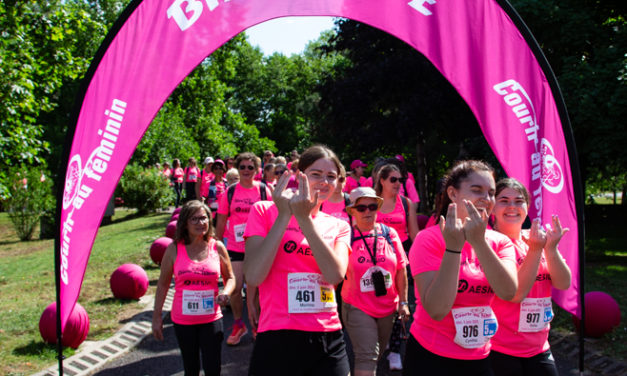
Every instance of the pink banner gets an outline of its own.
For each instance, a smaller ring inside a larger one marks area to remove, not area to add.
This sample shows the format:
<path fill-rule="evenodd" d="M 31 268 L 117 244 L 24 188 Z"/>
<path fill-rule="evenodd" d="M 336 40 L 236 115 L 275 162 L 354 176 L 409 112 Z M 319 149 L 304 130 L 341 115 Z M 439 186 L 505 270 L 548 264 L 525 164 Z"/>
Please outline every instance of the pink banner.
<path fill-rule="evenodd" d="M 550 214 L 557 213 L 571 231 L 563 240 L 560 247 L 573 272 L 573 285 L 567 292 L 554 294 L 558 303 L 570 312 L 578 312 L 578 277 L 577 218 L 569 158 L 559 115 L 547 78 L 519 30 L 495 0 L 382 0 L 376 1 L 350 0 L 145 0 L 137 6 L 115 36 L 99 62 L 87 89 L 79 115 L 68 162 L 61 218 L 61 314 L 63 327 L 78 297 L 89 255 L 107 203 L 129 159 L 151 121 L 171 92 L 205 57 L 241 31 L 269 19 L 287 16 L 339 16 L 370 24 L 403 40 L 424 54 L 443 74 L 465 99 L 476 116 L 490 145 L 509 174 L 525 183 L 533 195 L 530 215 L 549 223 Z"/>

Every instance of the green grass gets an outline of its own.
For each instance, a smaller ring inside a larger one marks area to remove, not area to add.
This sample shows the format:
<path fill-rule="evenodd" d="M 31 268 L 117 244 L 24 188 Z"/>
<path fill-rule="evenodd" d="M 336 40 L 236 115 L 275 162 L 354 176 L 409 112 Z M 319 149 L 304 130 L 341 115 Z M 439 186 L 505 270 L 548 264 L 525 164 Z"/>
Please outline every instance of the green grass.
<path fill-rule="evenodd" d="M 44 344 L 38 330 L 39 319 L 46 306 L 55 301 L 54 264 L 54 240 L 39 240 L 27 242 L 20 242 L 12 229 L 6 213 L 0 213 L 0 298 L 3 316 L 0 326 L 0 374 L 20 375 L 33 373 L 55 363 L 56 346 Z M 112 224 L 100 228 L 91 254 L 81 292 L 79 302 L 88 312 L 90 320 L 90 330 L 87 340 L 100 340 L 108 337 L 120 327 L 122 322 L 144 308 L 136 301 L 126 301 L 113 298 L 109 286 L 109 276 L 122 263 L 136 263 L 147 271 L 151 283 L 147 294 L 154 294 L 154 281 L 158 280 L 159 268 L 150 261 L 149 248 L 154 239 L 163 235 L 165 227 L 170 216 L 166 213 L 150 215 L 138 218 L 130 211 L 117 209 Z M 72 355 L 73 350 L 65 349 L 64 356 Z"/>

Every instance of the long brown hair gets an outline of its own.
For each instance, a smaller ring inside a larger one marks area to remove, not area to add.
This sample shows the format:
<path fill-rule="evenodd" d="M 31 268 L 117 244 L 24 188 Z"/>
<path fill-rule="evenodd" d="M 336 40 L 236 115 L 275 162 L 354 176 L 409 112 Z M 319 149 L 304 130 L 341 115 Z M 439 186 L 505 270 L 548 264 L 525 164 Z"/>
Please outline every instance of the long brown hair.
<path fill-rule="evenodd" d="M 185 203 L 180 211 L 175 235 L 174 242 L 177 243 L 182 240 L 186 244 L 190 244 L 191 240 L 188 233 L 187 224 L 188 220 L 200 209 L 204 210 L 208 218 L 208 231 L 203 236 L 203 240 L 208 241 L 213 234 L 212 217 L 210 208 L 208 206 L 197 200 L 192 200 Z"/>
<path fill-rule="evenodd" d="M 447 172 L 443 178 L 442 189 L 442 195 L 438 207 L 436 207 L 436 212 L 438 215 L 437 220 L 438 224 L 440 216 L 445 216 L 449 205 L 452 201 L 447 193 L 448 187 L 452 186 L 456 189 L 460 188 L 462 182 L 471 174 L 476 172 L 485 171 L 491 174 L 495 179 L 495 170 L 487 162 L 476 160 L 463 160 L 455 163 Z"/>
<path fill-rule="evenodd" d="M 342 168 L 342 164 L 337 156 L 331 149 L 324 145 L 313 145 L 307 149 L 302 153 L 298 162 L 298 166 L 299 170 L 304 172 L 306 169 L 318 160 L 323 158 L 331 160 L 335 164 L 338 177 Z"/>
<path fill-rule="evenodd" d="M 400 168 L 394 164 L 386 164 L 379 169 L 375 176 L 376 177 L 375 186 L 375 191 L 378 196 L 381 196 L 382 192 L 382 188 L 381 179 L 386 180 L 389 176 L 391 172 L 396 171 L 401 174 Z"/>

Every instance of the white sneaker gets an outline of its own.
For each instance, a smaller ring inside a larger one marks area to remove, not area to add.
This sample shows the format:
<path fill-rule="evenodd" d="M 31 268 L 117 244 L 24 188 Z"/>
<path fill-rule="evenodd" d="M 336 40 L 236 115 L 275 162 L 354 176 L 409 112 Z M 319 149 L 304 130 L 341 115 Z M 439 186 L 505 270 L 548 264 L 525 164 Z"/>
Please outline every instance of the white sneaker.
<path fill-rule="evenodd" d="M 392 370 L 403 370 L 400 354 L 395 352 L 390 352 L 387 357 L 387 358 L 389 362 L 389 369 Z"/>

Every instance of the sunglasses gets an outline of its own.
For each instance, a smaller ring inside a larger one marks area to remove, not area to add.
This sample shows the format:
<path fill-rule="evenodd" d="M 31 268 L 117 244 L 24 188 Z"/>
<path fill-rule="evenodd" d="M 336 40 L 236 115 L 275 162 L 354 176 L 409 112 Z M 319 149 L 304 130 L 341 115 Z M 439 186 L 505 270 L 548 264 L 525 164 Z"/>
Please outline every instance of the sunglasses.
<path fill-rule="evenodd" d="M 396 183 L 397 181 L 401 183 L 401 184 L 405 183 L 407 179 L 405 178 L 390 177 L 389 180 L 392 183 Z"/>
<path fill-rule="evenodd" d="M 276 170 L 275 169 L 274 174 L 277 176 L 281 175 L 287 170 Z"/>
<path fill-rule="evenodd" d="M 360 204 L 362 205 L 355 205 L 353 208 L 359 212 L 363 213 L 364 212 L 367 210 L 372 211 L 374 211 L 373 212 L 378 210 L 378 204 L 374 203 L 372 204 L 366 205 Z"/>
<path fill-rule="evenodd" d="M 242 171 L 246 169 L 251 170 L 251 171 L 255 169 L 256 168 L 252 165 L 240 165 L 239 168 L 239 170 L 243 170 Z"/>

